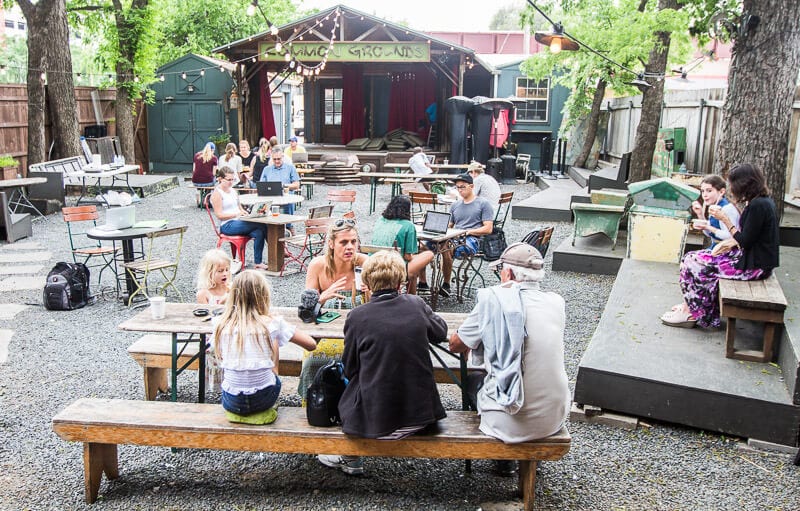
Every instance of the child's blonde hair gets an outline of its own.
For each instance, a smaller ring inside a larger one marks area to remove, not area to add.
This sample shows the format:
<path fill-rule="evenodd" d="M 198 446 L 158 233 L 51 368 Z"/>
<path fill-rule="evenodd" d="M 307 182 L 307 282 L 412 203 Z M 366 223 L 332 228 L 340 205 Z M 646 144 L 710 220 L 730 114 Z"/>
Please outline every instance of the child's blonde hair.
<path fill-rule="evenodd" d="M 231 257 L 226 253 L 219 249 L 211 249 L 206 252 L 201 259 L 198 270 L 197 285 L 197 290 L 210 289 L 214 287 L 214 274 L 215 270 L 218 265 L 226 265 L 230 268 L 232 261 Z"/>
<path fill-rule="evenodd" d="M 268 281 L 262 273 L 254 270 L 245 270 L 237 275 L 234 279 L 226 305 L 214 334 L 217 345 L 221 347 L 220 343 L 226 342 L 225 349 L 216 349 L 217 357 L 222 360 L 224 352 L 240 358 L 244 352 L 245 339 L 250 338 L 255 342 L 257 347 L 274 359 L 276 352 L 269 336 L 270 289 Z"/>

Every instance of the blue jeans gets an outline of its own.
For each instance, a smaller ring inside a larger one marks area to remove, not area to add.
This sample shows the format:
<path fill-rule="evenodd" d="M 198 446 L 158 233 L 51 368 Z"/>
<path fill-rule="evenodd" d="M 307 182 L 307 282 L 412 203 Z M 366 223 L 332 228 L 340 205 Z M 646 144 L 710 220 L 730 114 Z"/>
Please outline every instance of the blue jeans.
<path fill-rule="evenodd" d="M 282 211 L 284 214 L 293 215 L 295 212 L 296 205 L 293 202 L 292 204 L 288 204 L 284 206 L 283 205 Z M 288 229 L 292 229 L 294 225 L 290 224 L 286 224 L 286 228 Z"/>
<path fill-rule="evenodd" d="M 261 264 L 262 260 L 266 237 L 267 229 L 266 225 L 250 222 L 243 221 L 238 219 L 233 219 L 225 223 L 220 226 L 220 233 L 231 236 L 246 235 L 254 239 L 254 260 L 255 264 Z"/>
<path fill-rule="evenodd" d="M 222 391 L 221 400 L 223 408 L 227 411 L 239 415 L 249 415 L 254 413 L 261 412 L 273 407 L 277 401 L 281 390 L 281 382 L 277 375 L 275 384 L 260 390 L 253 394 L 241 394 L 235 395 Z"/>
<path fill-rule="evenodd" d="M 477 253 L 479 247 L 479 243 L 477 238 L 473 236 L 467 236 L 463 245 L 456 246 L 454 253 L 454 258 L 463 258 Z M 437 244 L 430 241 L 426 241 L 426 245 L 428 249 L 435 252 Z"/>

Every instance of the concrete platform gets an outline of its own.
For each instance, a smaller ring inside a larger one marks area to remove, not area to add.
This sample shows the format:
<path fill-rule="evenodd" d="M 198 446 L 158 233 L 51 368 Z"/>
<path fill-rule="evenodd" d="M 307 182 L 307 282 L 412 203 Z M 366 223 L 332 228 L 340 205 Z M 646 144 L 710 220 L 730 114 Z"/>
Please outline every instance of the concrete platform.
<path fill-rule="evenodd" d="M 780 226 L 780 239 L 782 245 L 787 246 L 800 247 L 800 207 L 796 206 L 798 199 L 792 199 L 791 202 L 785 202 L 784 212 Z"/>
<path fill-rule="evenodd" d="M 131 186 L 137 193 L 142 198 L 160 193 L 179 186 L 179 180 L 180 176 L 177 174 L 151 174 L 142 175 L 136 174 L 130 174 L 129 178 L 129 182 Z M 66 186 L 67 195 L 80 195 L 81 186 L 71 184 Z M 119 192 L 128 190 L 126 186 L 118 181 L 112 189 Z M 110 187 L 111 182 L 111 178 L 102 178 L 101 183 L 104 188 Z"/>
<path fill-rule="evenodd" d="M 542 190 L 512 206 L 512 219 L 519 219 L 549 221 L 572 221 L 572 214 L 570 206 L 572 196 L 581 193 L 582 187 L 570 178 L 546 179 L 537 177 L 536 185 Z"/>
<path fill-rule="evenodd" d="M 682 299 L 677 281 L 678 266 L 674 264 L 642 262 L 627 259 L 623 261 L 607 304 L 593 337 L 579 365 L 574 398 L 576 403 L 598 406 L 606 410 L 670 422 L 727 434 L 793 446 L 797 445 L 800 430 L 800 399 L 797 388 L 800 345 L 800 327 L 793 324 L 800 310 L 797 299 L 800 294 L 800 283 L 793 282 L 790 277 L 800 271 L 800 249 L 781 248 L 781 270 L 776 272 L 791 306 L 786 313 L 787 328 L 779 347 L 777 365 L 746 362 L 725 358 L 725 330 L 679 329 L 662 325 L 658 316 Z M 737 344 L 748 344 L 759 333 L 757 327 L 739 320 L 743 329 L 737 331 Z"/>
<path fill-rule="evenodd" d="M 569 271 L 593 274 L 612 275 L 617 274 L 623 259 L 626 257 L 627 237 L 627 232 L 621 230 L 618 235 L 616 247 L 612 248 L 612 240 L 602 233 L 598 233 L 584 237 L 578 237 L 573 246 L 573 236 L 568 236 L 553 252 L 552 271 Z"/>

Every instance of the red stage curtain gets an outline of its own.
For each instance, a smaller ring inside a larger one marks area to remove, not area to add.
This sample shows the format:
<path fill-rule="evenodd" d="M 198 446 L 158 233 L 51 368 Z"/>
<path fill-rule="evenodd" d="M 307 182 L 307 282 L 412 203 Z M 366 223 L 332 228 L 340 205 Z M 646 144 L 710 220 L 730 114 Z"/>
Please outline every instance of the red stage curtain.
<path fill-rule="evenodd" d="M 389 129 L 401 128 L 408 131 L 416 132 L 420 120 L 427 120 L 425 110 L 435 99 L 435 78 L 429 70 L 421 68 L 414 72 L 407 72 L 392 76 L 392 82 L 390 98 Z"/>
<path fill-rule="evenodd" d="M 365 136 L 365 110 L 363 86 L 363 70 L 361 65 L 344 65 L 342 70 L 343 84 L 342 111 L 342 123 L 341 127 L 342 143 L 345 144 L 356 138 L 361 138 Z"/>
<path fill-rule="evenodd" d="M 277 134 L 275 126 L 270 90 L 270 85 L 266 67 L 262 67 L 260 71 L 259 78 L 260 102 L 261 116 L 262 136 L 268 139 Z"/>

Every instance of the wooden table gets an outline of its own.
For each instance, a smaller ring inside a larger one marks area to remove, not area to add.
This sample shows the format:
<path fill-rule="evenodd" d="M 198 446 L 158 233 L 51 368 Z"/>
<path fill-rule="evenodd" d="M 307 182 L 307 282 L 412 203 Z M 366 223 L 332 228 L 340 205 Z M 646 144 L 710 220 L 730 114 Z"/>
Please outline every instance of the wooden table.
<path fill-rule="evenodd" d="M 459 174 L 468 170 L 470 163 L 466 163 L 464 164 L 431 164 L 430 166 L 434 173 L 437 173 L 443 170 L 445 174 Z M 399 171 L 407 170 L 411 170 L 410 164 L 406 163 L 387 163 L 383 165 L 389 168 L 393 168 Z"/>
<path fill-rule="evenodd" d="M 104 197 L 101 179 L 107 177 L 111 177 L 111 184 L 108 188 L 113 187 L 118 180 L 123 181 L 133 197 L 137 194 L 130 185 L 129 180 L 129 173 L 133 171 L 139 171 L 139 165 L 123 165 L 122 167 L 114 169 L 105 170 L 98 172 L 87 172 L 86 170 L 71 173 L 65 176 L 70 179 L 77 178 L 81 180 L 81 194 L 75 205 L 81 205 L 82 203 L 93 204 L 104 204 L 108 207 L 110 206 Z M 98 194 L 101 198 L 99 201 L 94 198 L 84 198 L 88 190 L 87 179 L 91 180 L 94 179 L 94 185 L 98 190 Z"/>
<path fill-rule="evenodd" d="M 285 241 L 285 225 L 306 220 L 305 216 L 290 215 L 282 213 L 276 216 L 271 215 L 257 218 L 239 217 L 238 219 L 244 221 L 254 223 L 258 223 L 267 225 L 267 273 L 274 276 L 279 275 L 284 262 Z"/>
<path fill-rule="evenodd" d="M 449 250 L 454 250 L 454 245 L 462 242 L 466 237 L 467 230 L 463 229 L 448 229 L 447 233 L 440 235 L 436 235 L 424 233 L 421 226 L 416 225 L 417 237 L 419 241 L 427 241 L 433 244 L 434 259 L 431 263 L 431 279 L 429 283 L 431 308 L 435 311 L 438 304 L 438 293 L 441 286 L 440 281 L 443 277 L 441 274 L 441 260 L 443 253 Z M 459 302 L 462 299 L 459 288 L 458 296 Z"/>
<path fill-rule="evenodd" d="M 33 178 L 21 178 L 6 180 L 0 180 L 0 191 L 10 190 L 8 198 L 8 208 L 10 213 L 17 213 L 17 209 L 21 207 L 31 209 L 41 217 L 45 218 L 45 215 L 40 212 L 28 199 L 25 191 L 25 187 L 36 184 L 42 184 L 47 182 L 47 179 L 42 177 L 35 177 Z"/>
<path fill-rule="evenodd" d="M 411 173 L 402 173 L 398 172 L 361 172 L 357 173 L 357 177 L 366 177 L 370 178 L 370 203 L 369 212 L 370 216 L 374 212 L 377 192 L 377 186 L 380 179 L 391 179 L 395 178 L 408 179 L 409 182 L 420 181 L 435 181 L 452 180 L 453 176 L 445 176 L 437 174 L 418 175 Z M 397 195 L 396 190 L 399 190 L 399 186 L 396 187 L 397 183 L 393 183 L 392 196 Z"/>
<path fill-rule="evenodd" d="M 177 401 L 177 377 L 197 359 L 199 385 L 198 402 L 205 402 L 205 355 L 205 349 L 199 349 L 197 354 L 181 367 L 177 367 L 178 358 L 189 343 L 201 343 L 200 346 L 207 346 L 206 337 L 213 333 L 213 323 L 208 319 L 212 316 L 195 317 L 192 312 L 196 308 L 200 307 L 220 312 L 224 306 L 214 306 L 186 303 L 166 303 L 166 316 L 162 319 L 154 321 L 149 307 L 119 325 L 119 329 L 125 331 L 162 333 L 171 334 L 172 341 L 171 400 Z M 349 310 L 336 310 L 342 316 L 328 323 L 303 323 L 298 317 L 296 307 L 274 307 L 270 310 L 274 316 L 281 316 L 290 324 L 301 329 L 316 339 L 327 338 L 344 338 L 344 325 Z M 448 328 L 448 336 L 457 330 L 466 318 L 467 314 L 461 313 L 441 313 L 440 316 L 446 321 Z M 466 372 L 466 358 L 461 356 L 462 382 Z M 434 356 L 443 363 L 440 357 L 434 351 Z"/>

